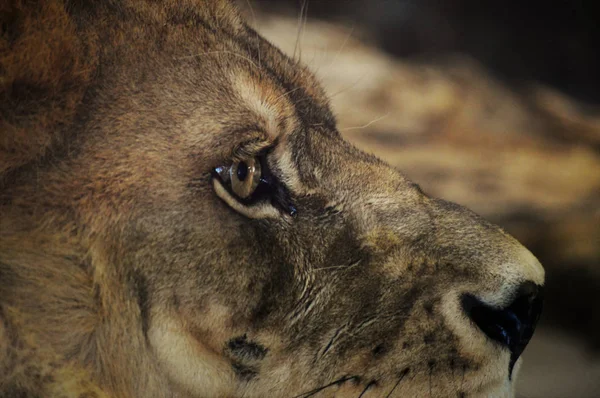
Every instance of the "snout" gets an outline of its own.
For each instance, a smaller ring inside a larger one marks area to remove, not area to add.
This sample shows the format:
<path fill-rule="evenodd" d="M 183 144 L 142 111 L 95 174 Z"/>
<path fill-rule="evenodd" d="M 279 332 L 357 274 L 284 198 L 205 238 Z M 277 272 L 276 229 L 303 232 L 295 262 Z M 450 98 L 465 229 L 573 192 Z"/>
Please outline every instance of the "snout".
<path fill-rule="evenodd" d="M 465 345 L 487 352 L 490 366 L 501 366 L 502 372 L 501 376 L 512 380 L 515 365 L 532 337 L 543 307 L 543 299 L 544 269 L 535 256 L 501 228 L 490 223 L 464 208 L 435 199 L 432 206 L 436 228 L 437 247 L 442 247 L 446 262 L 462 266 L 463 276 L 455 281 L 458 288 L 448 296 L 453 303 L 447 314 L 447 322 L 453 325 L 455 333 Z M 502 349 L 510 355 L 497 355 Z M 505 362 L 509 357 L 507 369 Z M 495 345 L 497 349 L 490 349 Z"/>
<path fill-rule="evenodd" d="M 510 304 L 502 308 L 487 304 L 477 297 L 471 294 L 463 294 L 461 301 L 462 307 L 467 315 L 487 337 L 510 350 L 511 354 L 509 366 L 509 377 L 511 376 L 514 365 L 524 350 L 533 335 L 536 325 L 541 314 L 543 303 L 543 288 L 532 282 L 524 282 L 516 291 Z"/>

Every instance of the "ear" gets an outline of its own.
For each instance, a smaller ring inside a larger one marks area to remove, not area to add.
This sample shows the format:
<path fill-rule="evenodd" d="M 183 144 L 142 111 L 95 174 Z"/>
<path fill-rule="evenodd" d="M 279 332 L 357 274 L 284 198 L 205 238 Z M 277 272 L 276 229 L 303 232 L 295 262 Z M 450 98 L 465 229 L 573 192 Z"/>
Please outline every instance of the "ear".
<path fill-rule="evenodd" d="M 45 0 L 33 2 L 25 0 L 10 0 L 0 3 L 0 180 L 13 170 L 40 159 L 52 149 L 58 149 L 66 139 L 66 133 L 72 123 L 87 86 L 94 72 L 97 56 L 90 37 L 78 32 L 62 1 L 56 0 Z"/>

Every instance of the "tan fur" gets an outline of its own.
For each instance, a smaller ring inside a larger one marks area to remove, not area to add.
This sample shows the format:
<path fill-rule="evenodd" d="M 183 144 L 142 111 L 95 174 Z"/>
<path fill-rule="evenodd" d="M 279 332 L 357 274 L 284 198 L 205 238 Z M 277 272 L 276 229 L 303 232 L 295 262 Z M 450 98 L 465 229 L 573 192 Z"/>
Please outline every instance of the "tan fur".
<path fill-rule="evenodd" d="M 0 396 L 154 397 L 305 396 L 325 385 L 321 396 L 385 395 L 406 396 L 511 396 L 514 386 L 507 349 L 487 338 L 462 310 L 460 300 L 467 292 L 498 308 L 508 306 L 522 283 L 544 284 L 544 271 L 532 255 L 505 232 L 459 206 L 430 197 L 391 166 L 351 146 L 340 137 L 324 93 L 310 72 L 283 54 L 247 27 L 229 1 L 146 2 L 128 1 L 45 3 L 42 8 L 14 2 L 9 8 L 16 21 L 3 31 L 2 86 L 7 99 L 2 106 L 2 191 L 0 195 Z M 214 170 L 254 156 L 263 160 L 265 195 L 247 203 L 236 197 Z M 29 89 L 24 97 L 14 89 L 25 75 Z"/>

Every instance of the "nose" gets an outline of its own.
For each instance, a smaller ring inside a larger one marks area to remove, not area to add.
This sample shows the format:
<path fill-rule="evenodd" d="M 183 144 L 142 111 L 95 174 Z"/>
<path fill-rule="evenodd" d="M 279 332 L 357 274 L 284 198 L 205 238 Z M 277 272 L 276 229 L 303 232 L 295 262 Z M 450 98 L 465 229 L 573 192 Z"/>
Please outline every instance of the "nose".
<path fill-rule="evenodd" d="M 543 288 L 531 282 L 526 282 L 519 287 L 511 304 L 503 308 L 494 307 L 484 303 L 474 295 L 466 294 L 462 296 L 462 307 L 471 320 L 491 339 L 508 348 L 511 353 L 509 368 L 509 376 L 511 375 L 514 365 L 530 340 L 542 310 L 543 296 Z"/>

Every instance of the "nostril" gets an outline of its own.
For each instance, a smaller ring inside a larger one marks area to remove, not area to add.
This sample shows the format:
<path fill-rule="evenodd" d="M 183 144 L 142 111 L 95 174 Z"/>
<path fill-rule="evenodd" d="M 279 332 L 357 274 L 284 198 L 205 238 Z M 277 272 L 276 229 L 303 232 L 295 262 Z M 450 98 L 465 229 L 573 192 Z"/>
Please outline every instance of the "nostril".
<path fill-rule="evenodd" d="M 541 313 L 542 307 L 543 288 L 531 282 L 526 282 L 519 287 L 511 304 L 504 308 L 497 308 L 484 303 L 474 295 L 466 294 L 462 296 L 462 305 L 465 312 L 473 321 L 487 336 L 508 348 L 511 352 L 511 359 L 509 367 L 510 374 L 515 363 L 525 348 L 532 336 L 537 322 Z"/>

